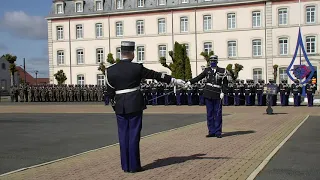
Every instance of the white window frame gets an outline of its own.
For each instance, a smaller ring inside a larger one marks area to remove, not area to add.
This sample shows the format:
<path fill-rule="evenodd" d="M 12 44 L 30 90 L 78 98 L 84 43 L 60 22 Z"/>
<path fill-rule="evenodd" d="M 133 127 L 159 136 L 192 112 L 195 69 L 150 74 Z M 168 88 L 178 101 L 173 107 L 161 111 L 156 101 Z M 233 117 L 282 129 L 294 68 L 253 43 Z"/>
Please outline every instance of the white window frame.
<path fill-rule="evenodd" d="M 281 26 L 288 25 L 288 8 L 279 8 L 278 11 L 278 25 Z"/>
<path fill-rule="evenodd" d="M 230 29 L 235 29 L 236 27 L 236 13 L 228 13 L 227 16 L 227 28 Z"/>
<path fill-rule="evenodd" d="M 253 11 L 252 14 L 252 27 L 255 28 L 261 27 L 261 19 L 262 19 L 261 15 L 261 11 Z"/>
<path fill-rule="evenodd" d="M 116 9 L 123 9 L 123 0 L 116 0 Z"/>
<path fill-rule="evenodd" d="M 288 55 L 289 53 L 288 54 L 289 46 L 289 39 L 286 37 L 282 37 L 278 39 L 279 51 L 279 55 L 284 56 L 284 55 Z"/>
<path fill-rule="evenodd" d="M 182 5 L 183 4 L 185 4 L 189 3 L 189 0 L 181 0 Z"/>
<path fill-rule="evenodd" d="M 186 47 L 187 56 L 189 57 L 189 52 L 190 54 L 189 48 L 190 48 L 188 43 L 183 43 Z"/>
<path fill-rule="evenodd" d="M 96 11 L 102 11 L 104 9 L 103 4 L 103 0 L 95 0 L 95 7 Z M 98 3 L 102 4 L 101 5 L 101 7 L 98 6 Z"/>
<path fill-rule="evenodd" d="M 137 35 L 143 35 L 144 33 L 145 28 L 144 27 L 144 20 L 137 20 L 136 23 L 136 29 Z"/>
<path fill-rule="evenodd" d="M 137 0 L 137 7 L 144 7 L 145 5 L 145 0 Z"/>
<path fill-rule="evenodd" d="M 65 64 L 65 60 L 64 51 L 62 50 L 58 50 L 57 53 L 57 65 L 64 65 Z"/>
<path fill-rule="evenodd" d="M 77 24 L 76 27 L 76 39 L 83 39 L 83 25 L 81 24 Z"/>
<path fill-rule="evenodd" d="M 143 62 L 145 59 L 145 46 L 137 46 L 137 62 Z"/>
<path fill-rule="evenodd" d="M 164 18 L 159 18 L 158 21 L 158 34 L 162 34 L 166 33 L 166 19 Z"/>
<path fill-rule="evenodd" d="M 279 70 L 279 82 L 281 82 L 281 80 L 288 80 L 287 69 L 286 67 L 280 67 Z"/>
<path fill-rule="evenodd" d="M 160 45 L 159 44 L 158 49 L 159 58 L 163 57 L 167 58 L 167 46 L 165 45 Z"/>
<path fill-rule="evenodd" d="M 117 47 L 116 50 L 116 60 L 117 58 L 121 59 L 121 47 Z"/>
<path fill-rule="evenodd" d="M 253 76 L 254 83 L 258 83 L 258 80 L 261 79 L 261 81 L 263 77 L 262 76 L 263 72 L 262 74 L 262 68 L 254 68 L 252 72 L 252 78 Z"/>
<path fill-rule="evenodd" d="M 163 6 L 166 5 L 166 0 L 158 0 L 158 4 L 159 6 Z"/>
<path fill-rule="evenodd" d="M 76 1 L 75 4 L 75 12 L 80 13 L 84 11 L 83 1 Z"/>
<path fill-rule="evenodd" d="M 96 34 L 96 38 L 102 38 L 103 36 L 103 24 L 101 23 L 96 23 L 95 26 Z"/>
<path fill-rule="evenodd" d="M 101 74 L 97 74 L 97 85 L 105 85 L 105 75 Z"/>
<path fill-rule="evenodd" d="M 99 63 L 104 62 L 104 57 L 105 57 L 104 53 L 104 49 L 102 48 L 97 48 L 96 51 L 96 62 Z"/>
<path fill-rule="evenodd" d="M 85 78 L 84 74 L 78 74 L 77 77 L 77 85 L 85 85 Z"/>
<path fill-rule="evenodd" d="M 204 15 L 203 18 L 203 31 L 208 31 L 212 30 L 212 16 L 210 15 Z"/>
<path fill-rule="evenodd" d="M 76 53 L 77 64 L 84 64 L 85 63 L 84 56 L 84 49 L 78 49 L 77 48 Z"/>
<path fill-rule="evenodd" d="M 208 53 L 209 54 L 212 50 L 213 52 L 213 43 L 211 42 L 204 42 L 203 45 L 203 51 Z"/>
<path fill-rule="evenodd" d="M 310 6 L 306 6 L 305 11 L 306 12 L 305 15 L 305 20 L 306 24 L 312 24 L 316 23 L 317 14 L 316 11 L 316 6 L 312 5 L 308 5 Z"/>
<path fill-rule="evenodd" d="M 305 39 L 305 47 L 307 54 L 316 54 L 317 52 L 317 37 L 314 35 L 308 35 L 310 36 L 306 36 Z M 314 47 L 314 50 L 312 50 L 312 47 Z M 313 40 L 312 42 L 310 41 Z"/>
<path fill-rule="evenodd" d="M 123 36 L 123 22 L 121 21 L 117 21 L 116 24 L 116 36 Z"/>
<path fill-rule="evenodd" d="M 55 36 L 57 36 L 57 40 L 63 40 L 64 38 L 64 30 L 63 26 L 56 26 L 56 31 L 57 35 Z"/>
<path fill-rule="evenodd" d="M 233 40 L 231 40 L 227 42 L 228 47 L 227 51 L 229 59 L 230 58 L 237 57 L 237 41 Z"/>
<path fill-rule="evenodd" d="M 55 7 L 56 9 L 56 14 L 64 14 L 64 3 L 56 3 Z M 60 10 L 59 12 L 60 9 L 57 7 L 61 6 L 61 12 Z"/>
<path fill-rule="evenodd" d="M 262 56 L 262 40 L 260 39 L 253 39 L 252 42 L 252 54 L 255 58 L 256 57 Z"/>
<path fill-rule="evenodd" d="M 188 23 L 189 25 L 188 18 L 189 17 L 184 16 L 182 17 L 180 17 L 180 32 L 183 33 L 188 32 L 188 28 L 189 30 L 188 26 L 189 26 Z"/>

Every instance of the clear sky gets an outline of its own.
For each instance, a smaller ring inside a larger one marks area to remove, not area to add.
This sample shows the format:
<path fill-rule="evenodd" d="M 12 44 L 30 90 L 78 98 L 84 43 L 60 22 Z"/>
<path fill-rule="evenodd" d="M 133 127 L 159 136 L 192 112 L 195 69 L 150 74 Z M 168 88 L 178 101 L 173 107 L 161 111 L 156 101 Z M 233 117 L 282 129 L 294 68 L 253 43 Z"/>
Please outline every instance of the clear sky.
<path fill-rule="evenodd" d="M 3 54 L 9 53 L 17 56 L 16 66 L 23 65 L 23 58 L 26 58 L 26 69 L 30 74 L 34 75 L 34 71 L 39 71 L 38 76 L 41 77 L 48 77 L 48 55 L 47 32 L 47 22 L 44 18 L 50 13 L 52 2 L 52 0 L 6 0 L 0 7 L 0 56 Z"/>

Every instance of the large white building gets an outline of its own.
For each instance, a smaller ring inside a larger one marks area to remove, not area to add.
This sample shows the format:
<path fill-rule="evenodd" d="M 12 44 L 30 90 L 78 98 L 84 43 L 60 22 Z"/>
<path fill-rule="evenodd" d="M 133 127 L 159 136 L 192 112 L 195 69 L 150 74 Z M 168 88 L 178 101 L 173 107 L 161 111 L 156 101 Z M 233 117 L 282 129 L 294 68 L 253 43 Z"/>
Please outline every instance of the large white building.
<path fill-rule="evenodd" d="M 273 65 L 279 65 L 278 80 L 288 78 L 285 71 L 292 59 L 295 50 L 300 18 L 305 48 L 313 65 L 317 70 L 320 66 L 320 47 L 319 43 L 320 25 L 319 0 L 302 0 L 300 12 L 298 0 L 55 0 L 52 7 L 52 12 L 48 18 L 48 35 L 50 83 L 56 83 L 53 74 L 62 69 L 67 75 L 67 84 L 99 84 L 104 83 L 104 77 L 98 70 L 98 66 L 101 61 L 105 61 L 108 53 L 113 53 L 115 58 L 120 56 L 120 42 L 124 40 L 136 41 L 136 61 L 143 62 L 146 67 L 159 71 L 170 73 L 168 69 L 162 67 L 158 60 L 161 55 L 170 60 L 168 53 L 172 48 L 175 41 L 187 44 L 193 76 L 198 75 L 206 63 L 200 52 L 213 50 L 219 57 L 219 66 L 225 67 L 229 64 L 239 63 L 244 66 L 244 70 L 240 72 L 240 79 L 262 79 L 267 80 L 273 77 Z M 300 64 L 297 59 L 296 64 Z M 316 74 L 319 76 L 319 70 Z"/>

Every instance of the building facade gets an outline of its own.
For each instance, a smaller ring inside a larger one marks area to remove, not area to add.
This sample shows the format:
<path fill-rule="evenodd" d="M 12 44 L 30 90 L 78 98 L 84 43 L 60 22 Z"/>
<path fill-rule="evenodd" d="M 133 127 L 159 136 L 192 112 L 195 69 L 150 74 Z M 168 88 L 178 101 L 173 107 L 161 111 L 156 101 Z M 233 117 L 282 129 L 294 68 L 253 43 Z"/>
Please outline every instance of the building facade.
<path fill-rule="evenodd" d="M 3 91 L 8 92 L 9 92 L 11 83 L 11 77 L 9 69 L 10 65 L 8 61 L 3 57 L 0 57 L 0 90 L 4 89 L 3 90 Z"/>
<path fill-rule="evenodd" d="M 320 15 L 319 11 L 320 1 L 314 0 L 302 0 L 300 12 L 298 0 L 160 0 L 55 0 L 52 6 L 52 11 L 48 19 L 49 75 L 51 83 L 56 83 L 53 75 L 59 70 L 63 70 L 67 76 L 66 84 L 104 84 L 104 77 L 98 70 L 99 62 L 106 62 L 107 53 L 113 53 L 115 58 L 120 58 L 120 42 L 124 40 L 136 41 L 136 53 L 135 61 L 143 63 L 147 68 L 170 74 L 169 70 L 161 66 L 159 60 L 163 55 L 170 62 L 168 51 L 172 50 L 175 41 L 186 44 L 191 64 L 193 77 L 200 74 L 206 63 L 200 52 L 213 50 L 219 57 L 219 66 L 225 67 L 229 64 L 239 63 L 245 67 L 239 74 L 240 79 L 268 80 L 273 78 L 273 65 L 279 65 L 277 82 L 281 79 L 287 79 L 286 70 L 292 59 L 296 46 L 300 15 L 301 13 L 301 26 L 305 48 L 313 65 L 318 70 L 320 66 L 320 46 L 319 42 L 320 32 Z M 315 76 L 319 77 L 319 70 Z M 298 59 L 295 64 L 299 64 Z"/>

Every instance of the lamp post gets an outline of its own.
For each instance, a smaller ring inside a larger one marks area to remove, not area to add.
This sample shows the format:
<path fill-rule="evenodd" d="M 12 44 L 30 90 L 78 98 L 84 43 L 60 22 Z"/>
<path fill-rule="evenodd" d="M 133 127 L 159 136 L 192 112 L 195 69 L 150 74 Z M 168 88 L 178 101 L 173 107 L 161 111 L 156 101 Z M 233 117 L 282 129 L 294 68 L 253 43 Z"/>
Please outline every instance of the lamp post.
<path fill-rule="evenodd" d="M 36 77 L 36 86 L 37 84 L 37 79 L 38 71 L 36 69 L 35 73 Z"/>
<path fill-rule="evenodd" d="M 24 74 L 24 78 L 25 86 L 27 84 L 26 79 L 26 66 L 25 59 L 24 57 L 23 62 Z"/>

